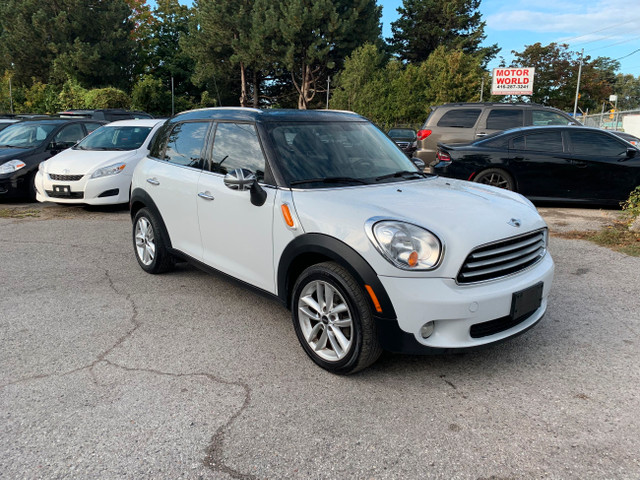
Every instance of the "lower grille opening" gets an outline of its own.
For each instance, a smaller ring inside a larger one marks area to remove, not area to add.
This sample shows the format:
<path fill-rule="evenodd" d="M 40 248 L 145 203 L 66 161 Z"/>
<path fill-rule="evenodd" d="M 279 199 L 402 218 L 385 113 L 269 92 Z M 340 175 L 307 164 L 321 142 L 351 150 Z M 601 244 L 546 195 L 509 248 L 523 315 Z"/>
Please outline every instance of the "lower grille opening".
<path fill-rule="evenodd" d="M 117 189 L 111 189 L 103 192 L 97 197 L 101 198 L 104 197 L 117 196 L 119 193 L 119 189 L 115 188 Z"/>
<path fill-rule="evenodd" d="M 472 325 L 470 329 L 470 334 L 472 338 L 480 338 L 496 334 L 509 329 L 527 320 L 537 312 L 537 310 L 514 320 L 510 315 L 493 320 Z"/>
<path fill-rule="evenodd" d="M 84 198 L 84 192 L 58 192 L 50 190 L 46 190 L 46 194 L 51 198 L 82 199 Z"/>

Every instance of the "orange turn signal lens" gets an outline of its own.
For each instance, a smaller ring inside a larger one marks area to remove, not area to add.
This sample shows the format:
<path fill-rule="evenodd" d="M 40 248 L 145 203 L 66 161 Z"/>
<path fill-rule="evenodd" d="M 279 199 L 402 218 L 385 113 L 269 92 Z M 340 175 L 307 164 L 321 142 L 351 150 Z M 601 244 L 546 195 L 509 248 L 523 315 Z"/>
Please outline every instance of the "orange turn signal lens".
<path fill-rule="evenodd" d="M 371 299 L 375 308 L 378 313 L 382 313 L 382 309 L 380 304 L 371 286 L 366 284 L 365 283 L 365 288 L 370 296 Z"/>
<path fill-rule="evenodd" d="M 414 251 L 409 255 L 408 260 L 408 265 L 411 267 L 413 267 L 417 265 L 418 261 L 418 253 L 415 251 Z"/>
<path fill-rule="evenodd" d="M 294 226 L 294 221 L 292 217 L 291 213 L 287 204 L 281 204 L 281 209 L 285 222 L 289 227 L 293 228 Z"/>

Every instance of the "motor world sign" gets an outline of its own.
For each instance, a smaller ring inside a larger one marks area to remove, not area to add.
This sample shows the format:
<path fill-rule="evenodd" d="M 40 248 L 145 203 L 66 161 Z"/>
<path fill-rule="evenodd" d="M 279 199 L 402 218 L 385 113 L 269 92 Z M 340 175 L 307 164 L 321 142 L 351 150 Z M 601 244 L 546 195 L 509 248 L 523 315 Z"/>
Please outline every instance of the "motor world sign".
<path fill-rule="evenodd" d="M 533 91 L 534 76 L 535 68 L 496 68 L 493 70 L 492 83 L 492 87 L 491 91 L 492 95 L 531 95 Z"/>

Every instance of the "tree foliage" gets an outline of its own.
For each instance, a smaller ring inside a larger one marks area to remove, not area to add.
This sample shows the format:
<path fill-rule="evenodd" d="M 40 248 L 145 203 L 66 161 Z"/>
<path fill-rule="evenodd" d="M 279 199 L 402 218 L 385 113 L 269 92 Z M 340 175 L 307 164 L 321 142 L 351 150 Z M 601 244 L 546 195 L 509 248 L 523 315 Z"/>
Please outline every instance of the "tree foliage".
<path fill-rule="evenodd" d="M 487 23 L 481 20 L 481 15 L 479 11 L 480 0 L 403 0 L 403 5 L 397 9 L 401 17 L 391 24 L 392 32 L 391 44 L 393 49 L 403 61 L 412 62 L 423 62 L 440 46 L 453 50 L 460 50 L 467 54 L 477 54 L 482 60 L 484 66 L 498 53 L 499 49 L 496 44 L 486 47 L 481 47 L 481 43 L 485 40 L 484 28 Z"/>

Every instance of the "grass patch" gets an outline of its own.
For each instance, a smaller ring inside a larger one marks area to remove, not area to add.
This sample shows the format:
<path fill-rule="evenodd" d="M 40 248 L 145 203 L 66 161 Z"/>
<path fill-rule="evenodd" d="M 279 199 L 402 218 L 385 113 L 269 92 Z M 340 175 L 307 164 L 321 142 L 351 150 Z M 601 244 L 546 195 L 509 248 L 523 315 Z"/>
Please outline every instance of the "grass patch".
<path fill-rule="evenodd" d="M 0 218 L 21 219 L 25 218 L 40 217 L 40 210 L 29 208 L 2 208 L 0 211 Z"/>
<path fill-rule="evenodd" d="M 562 238 L 586 240 L 622 253 L 632 256 L 640 257 L 640 233 L 630 232 L 626 222 L 615 222 L 614 224 L 599 231 L 581 231 L 559 232 L 554 232 L 554 235 Z"/>

